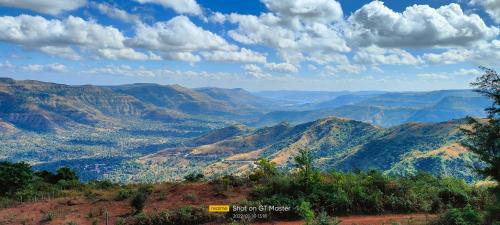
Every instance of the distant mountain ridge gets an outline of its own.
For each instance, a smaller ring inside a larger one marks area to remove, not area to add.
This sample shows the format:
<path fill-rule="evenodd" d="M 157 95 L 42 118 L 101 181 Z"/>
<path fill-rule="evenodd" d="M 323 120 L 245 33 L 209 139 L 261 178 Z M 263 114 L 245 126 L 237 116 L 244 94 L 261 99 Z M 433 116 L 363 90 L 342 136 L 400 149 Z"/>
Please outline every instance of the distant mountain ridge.
<path fill-rule="evenodd" d="M 438 122 L 470 116 L 483 117 L 485 114 L 483 109 L 490 103 L 487 99 L 469 90 L 450 90 L 426 92 L 409 92 L 393 93 L 373 91 L 352 92 L 342 91 L 338 92 L 278 91 L 251 93 L 241 88 L 229 89 L 207 87 L 191 89 L 176 85 L 164 85 L 143 83 L 113 86 L 78 85 L 74 86 L 36 81 L 18 81 L 3 77 L 0 81 L 0 119 L 17 128 L 41 132 L 53 131 L 64 127 L 81 125 L 94 126 L 98 124 L 112 123 L 127 117 L 168 122 L 179 120 L 200 119 L 231 120 L 255 127 L 270 126 L 285 121 L 296 124 L 312 121 L 329 116 L 345 117 L 367 122 L 386 127 L 409 122 Z"/>
<path fill-rule="evenodd" d="M 87 125 L 92 126 L 99 123 L 109 123 L 121 118 L 132 117 L 166 122 L 193 118 L 197 116 L 232 116 L 236 118 L 249 115 L 254 116 L 264 112 L 266 105 L 276 105 L 274 101 L 254 96 L 241 89 L 227 89 L 205 88 L 197 90 L 190 89 L 177 85 L 137 84 L 114 86 L 102 86 L 84 85 L 74 86 L 35 81 L 18 81 L 4 77 L 0 82 L 0 119 L 16 127 L 32 131 L 51 131 L 70 126 Z"/>
<path fill-rule="evenodd" d="M 341 95 L 331 100 L 312 104 L 308 104 L 303 107 L 308 110 L 299 110 L 277 111 L 268 113 L 253 122 L 253 126 L 267 126 L 284 121 L 296 124 L 312 121 L 328 116 L 333 116 L 346 117 L 375 124 L 386 127 L 392 126 L 408 122 L 441 122 L 453 119 L 463 118 L 467 116 L 482 117 L 486 115 L 484 109 L 490 105 L 491 101 L 484 97 L 470 90 L 441 90 L 443 91 L 420 92 L 383 93 L 365 94 L 356 93 L 345 95 Z"/>

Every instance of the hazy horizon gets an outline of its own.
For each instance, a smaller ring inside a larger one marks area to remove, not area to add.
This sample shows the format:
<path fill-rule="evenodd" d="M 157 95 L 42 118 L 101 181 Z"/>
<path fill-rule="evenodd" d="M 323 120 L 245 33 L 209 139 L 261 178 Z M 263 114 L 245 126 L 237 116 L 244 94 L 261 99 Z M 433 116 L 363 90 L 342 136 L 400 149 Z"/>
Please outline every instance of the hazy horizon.
<path fill-rule="evenodd" d="M 254 90 L 236 86 L 232 87 L 210 86 L 199 86 L 193 87 L 176 83 L 165 83 L 143 82 L 128 83 L 108 84 L 103 84 L 81 83 L 76 83 L 74 84 L 55 81 L 48 81 L 33 79 L 19 79 L 8 77 L 1 77 L 0 75 L 0 79 L 13 79 L 17 81 L 35 81 L 51 83 L 66 85 L 77 86 L 83 86 L 87 85 L 98 86 L 119 86 L 124 85 L 145 84 L 168 85 L 177 85 L 188 88 L 193 89 L 211 88 L 234 89 L 242 89 L 248 91 L 252 93 L 267 92 L 321 92 L 423 92 L 442 91 L 465 90 L 473 90 L 473 88 L 467 88 L 445 89 L 421 90 L 395 90 L 371 89 L 349 90 L 345 89 L 331 90 L 304 89 L 305 90 L 297 89 L 260 89 Z"/>

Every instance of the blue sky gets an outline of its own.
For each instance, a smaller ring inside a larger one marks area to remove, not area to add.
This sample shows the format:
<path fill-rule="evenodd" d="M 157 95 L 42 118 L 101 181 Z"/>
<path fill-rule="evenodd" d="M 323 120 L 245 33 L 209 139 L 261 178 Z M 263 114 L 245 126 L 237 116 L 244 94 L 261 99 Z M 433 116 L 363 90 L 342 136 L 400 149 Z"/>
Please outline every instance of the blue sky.
<path fill-rule="evenodd" d="M 149 0 L 94 1 L 90 0 L 0 0 L 0 77 L 38 80 L 70 84 L 90 84 L 107 85 L 144 82 L 167 84 L 178 84 L 189 87 L 215 86 L 229 88 L 241 87 L 250 90 L 371 90 L 412 91 L 468 88 L 471 81 L 481 73 L 477 66 L 484 66 L 497 69 L 500 58 L 500 0 L 462 0 L 458 2 L 443 0 L 416 1 L 286 0 Z"/>

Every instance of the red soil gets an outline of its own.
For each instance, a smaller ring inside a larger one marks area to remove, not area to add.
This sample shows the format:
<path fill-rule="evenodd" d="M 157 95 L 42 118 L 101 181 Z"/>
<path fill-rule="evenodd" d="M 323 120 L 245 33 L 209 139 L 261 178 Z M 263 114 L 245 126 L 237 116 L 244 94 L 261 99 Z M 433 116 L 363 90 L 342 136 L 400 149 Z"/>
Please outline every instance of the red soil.
<path fill-rule="evenodd" d="M 105 219 L 105 215 L 99 215 L 99 211 L 107 211 L 109 218 L 109 224 L 114 224 L 118 217 L 127 216 L 133 211 L 128 200 L 118 201 L 113 200 L 114 195 L 104 192 L 100 193 L 98 192 L 96 197 L 91 199 L 83 197 L 61 198 L 53 200 L 44 200 L 33 203 L 24 203 L 11 208 L 0 209 L 0 225 L 28 224 L 66 225 L 71 221 L 79 225 L 90 225 L 95 218 L 99 220 L 98 224 L 104 224 Z M 154 192 L 148 200 L 145 209 L 146 213 L 156 212 L 190 205 L 204 207 L 211 204 L 229 204 L 239 202 L 247 197 L 248 193 L 248 189 L 242 188 L 227 191 L 225 196 L 215 195 L 211 187 L 205 184 L 181 184 L 173 185 L 156 185 Z M 341 217 L 342 225 L 369 225 L 390 224 L 390 222 L 399 222 L 403 225 L 410 224 L 414 225 L 423 224 L 430 219 L 435 218 L 433 215 L 417 214 L 411 214 L 408 215 L 355 216 Z M 289 221 L 291 222 L 254 223 L 260 225 L 283 224 L 281 225 L 302 225 L 303 221 Z M 44 223 L 40 222 L 49 211 L 53 215 L 53 219 Z M 89 214 L 93 214 L 91 219 Z"/>
<path fill-rule="evenodd" d="M 340 225 L 388 225 L 392 222 L 398 222 L 402 225 L 421 225 L 426 224 L 436 217 L 435 215 L 423 214 L 389 214 L 385 215 L 367 215 L 351 216 L 341 217 L 337 218 L 341 221 Z M 286 221 L 281 222 L 255 223 L 255 225 L 302 225 L 305 223 L 302 221 Z"/>
<path fill-rule="evenodd" d="M 70 222 L 74 222 L 79 225 L 92 224 L 93 219 L 97 218 L 100 224 L 104 224 L 105 219 L 105 215 L 98 215 L 100 210 L 108 212 L 109 224 L 115 224 L 116 218 L 129 215 L 133 210 L 130 205 L 130 200 L 118 201 L 113 200 L 114 195 L 104 192 L 92 200 L 84 197 L 61 198 L 53 200 L 43 200 L 33 203 L 24 203 L 11 208 L 0 209 L 0 225 L 27 224 L 40 224 L 43 217 L 50 211 L 54 216 L 53 219 L 42 224 L 53 225 L 65 225 Z M 164 185 L 160 184 L 155 186 L 154 192 L 147 201 L 145 211 L 147 213 L 154 212 L 186 206 L 205 206 L 211 204 L 227 204 L 239 202 L 247 197 L 248 189 L 244 188 L 235 189 L 227 191 L 224 196 L 214 194 L 211 187 L 205 184 L 168 184 Z M 88 219 L 90 211 L 94 216 Z"/>

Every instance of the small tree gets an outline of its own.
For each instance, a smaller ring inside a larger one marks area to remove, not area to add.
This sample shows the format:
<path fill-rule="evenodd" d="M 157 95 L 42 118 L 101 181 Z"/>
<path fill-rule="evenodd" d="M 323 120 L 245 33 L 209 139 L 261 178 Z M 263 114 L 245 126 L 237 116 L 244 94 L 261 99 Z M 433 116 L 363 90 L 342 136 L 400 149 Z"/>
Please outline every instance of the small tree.
<path fill-rule="evenodd" d="M 313 166 L 313 156 L 312 152 L 306 149 L 300 149 L 299 151 L 299 155 L 295 156 L 296 166 L 299 171 L 299 177 L 301 182 L 304 187 L 304 192 L 309 193 L 311 189 L 311 185 L 317 181 L 319 180 L 319 173 Z"/>
<path fill-rule="evenodd" d="M 56 180 L 75 181 L 79 180 L 79 177 L 77 176 L 75 171 L 68 167 L 62 167 L 58 169 L 55 178 L 56 176 Z"/>
<path fill-rule="evenodd" d="M 305 201 L 301 201 L 298 205 L 297 207 L 297 211 L 300 216 L 305 220 L 305 225 L 312 225 L 312 223 L 315 217 L 314 211 L 311 208 L 311 206 L 309 202 Z"/>
<path fill-rule="evenodd" d="M 278 171 L 275 163 L 266 158 L 261 158 L 257 163 L 257 167 L 254 171 L 250 176 L 250 179 L 256 181 L 263 180 L 267 180 L 277 175 Z"/>
<path fill-rule="evenodd" d="M 131 202 L 131 206 L 134 208 L 136 214 L 142 212 L 145 206 L 146 200 L 148 199 L 149 195 L 149 193 L 144 191 L 139 191 L 134 197 Z"/>

